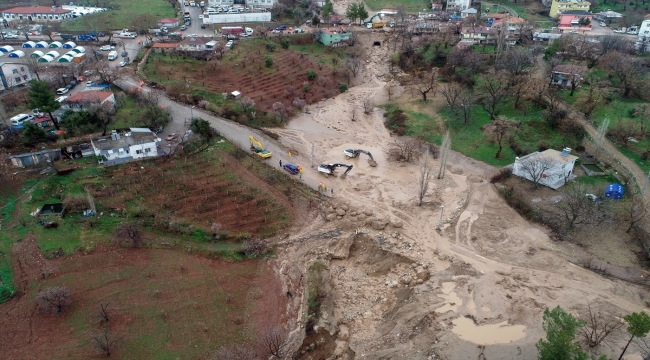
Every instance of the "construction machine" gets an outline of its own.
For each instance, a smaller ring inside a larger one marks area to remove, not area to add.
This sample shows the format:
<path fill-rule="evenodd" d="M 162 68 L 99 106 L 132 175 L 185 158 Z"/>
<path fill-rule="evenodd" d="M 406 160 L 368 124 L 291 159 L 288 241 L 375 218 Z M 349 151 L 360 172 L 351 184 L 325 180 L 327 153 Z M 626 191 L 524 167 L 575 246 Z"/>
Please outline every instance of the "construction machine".
<path fill-rule="evenodd" d="M 369 165 L 373 167 L 377 166 L 377 164 L 372 155 L 370 152 L 360 149 L 345 149 L 344 152 L 345 156 L 349 158 L 355 158 L 359 157 L 361 153 L 368 155 L 369 159 Z"/>
<path fill-rule="evenodd" d="M 343 176 L 347 175 L 352 169 L 354 165 L 350 165 L 337 163 L 335 164 L 320 164 L 318 167 L 318 171 L 323 173 L 327 175 L 334 175 L 334 173 L 337 167 L 347 167 L 347 169 L 343 174 Z"/>
<path fill-rule="evenodd" d="M 259 157 L 266 159 L 266 158 L 270 158 L 273 154 L 269 151 L 264 149 L 264 146 L 257 140 L 252 136 L 249 136 L 250 147 L 252 151 L 256 153 Z"/>

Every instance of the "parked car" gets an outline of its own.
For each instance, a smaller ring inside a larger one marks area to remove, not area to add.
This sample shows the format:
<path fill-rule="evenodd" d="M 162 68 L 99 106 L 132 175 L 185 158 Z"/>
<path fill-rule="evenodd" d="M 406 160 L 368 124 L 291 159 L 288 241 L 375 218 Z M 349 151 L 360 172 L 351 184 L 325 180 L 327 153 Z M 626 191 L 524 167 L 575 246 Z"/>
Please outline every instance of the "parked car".
<path fill-rule="evenodd" d="M 283 25 L 282 25 L 278 27 L 277 26 L 276 30 L 283 31 L 287 29 L 287 26 Z"/>
<path fill-rule="evenodd" d="M 68 96 L 62 96 L 58 97 L 54 100 L 56 101 L 60 103 L 61 103 L 67 99 L 68 98 L 70 97 Z"/>
<path fill-rule="evenodd" d="M 69 85 L 73 86 L 71 87 L 75 87 L 80 83 L 76 80 L 72 80 Z"/>
<path fill-rule="evenodd" d="M 124 51 L 121 53 L 121 57 L 126 57 L 128 55 L 126 51 Z"/>
<path fill-rule="evenodd" d="M 119 66 L 122 67 L 126 66 L 128 62 L 126 60 L 122 60 L 124 61 L 120 62 Z"/>
<path fill-rule="evenodd" d="M 93 73 L 94 75 L 94 70 L 88 70 L 84 71 L 83 75 L 88 76 L 92 75 Z"/>
<path fill-rule="evenodd" d="M 235 41 L 231 40 L 227 42 L 226 45 L 227 48 L 231 48 L 234 44 L 234 42 Z"/>
<path fill-rule="evenodd" d="M 86 86 L 91 86 L 93 85 L 93 81 L 92 80 L 88 80 L 86 83 Z"/>
<path fill-rule="evenodd" d="M 182 25 L 184 26 L 181 26 L 180 30 L 183 31 L 187 30 L 188 27 L 186 25 Z"/>
<path fill-rule="evenodd" d="M 176 133 L 173 133 L 169 134 L 166 138 L 167 141 L 174 141 L 178 136 L 178 134 Z"/>
<path fill-rule="evenodd" d="M 13 34 L 7 34 L 3 37 L 5 37 L 5 39 L 17 39 L 18 37 L 17 35 Z"/>
<path fill-rule="evenodd" d="M 104 51 L 109 51 L 115 48 L 109 45 L 105 45 L 99 48 L 101 49 L 99 50 Z"/>
<path fill-rule="evenodd" d="M 69 88 L 65 87 L 67 88 L 61 88 L 57 89 L 56 94 L 58 95 L 62 95 L 66 94 L 69 90 Z"/>
<path fill-rule="evenodd" d="M 607 26 L 605 22 L 601 22 L 598 24 L 602 27 L 606 27 Z"/>
<path fill-rule="evenodd" d="M 206 28 L 206 24 L 202 24 L 201 27 L 201 29 L 205 29 Z"/>

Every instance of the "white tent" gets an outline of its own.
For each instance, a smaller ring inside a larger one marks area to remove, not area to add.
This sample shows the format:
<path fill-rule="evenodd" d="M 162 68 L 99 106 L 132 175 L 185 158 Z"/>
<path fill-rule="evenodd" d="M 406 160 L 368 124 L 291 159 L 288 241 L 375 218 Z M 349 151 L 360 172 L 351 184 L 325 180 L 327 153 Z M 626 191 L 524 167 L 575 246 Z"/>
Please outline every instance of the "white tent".
<path fill-rule="evenodd" d="M 77 53 L 73 51 L 71 51 L 67 52 L 67 53 L 62 56 L 65 56 L 74 57 Z"/>
<path fill-rule="evenodd" d="M 20 50 L 17 50 L 10 53 L 9 53 L 8 57 L 15 58 L 21 58 L 25 56 L 25 54 L 24 52 Z"/>
<path fill-rule="evenodd" d="M 79 46 L 75 47 L 72 51 L 74 51 L 79 54 L 84 53 L 86 52 L 85 48 L 81 46 Z"/>
<path fill-rule="evenodd" d="M 40 41 L 36 43 L 35 47 L 38 48 L 48 48 L 49 46 L 49 44 L 45 41 Z"/>
<path fill-rule="evenodd" d="M 68 42 L 67 42 L 63 44 L 63 48 L 70 49 L 72 49 L 76 47 L 76 44 L 74 42 L 70 41 Z"/>
<path fill-rule="evenodd" d="M 65 56 L 61 56 L 58 60 L 58 62 L 63 63 L 69 62 L 73 62 L 73 56 L 67 55 L 63 55 Z"/>
<path fill-rule="evenodd" d="M 53 58 L 58 58 L 60 56 L 59 52 L 55 51 L 50 51 L 45 55 L 48 55 Z"/>
<path fill-rule="evenodd" d="M 47 54 L 38 59 L 38 62 L 50 62 L 54 60 L 54 59 L 51 55 Z"/>
<path fill-rule="evenodd" d="M 36 43 L 32 41 L 28 41 L 24 43 L 23 43 L 22 47 L 25 48 L 34 48 L 36 45 Z"/>
<path fill-rule="evenodd" d="M 45 54 L 41 51 L 37 50 L 35 51 L 31 54 L 30 55 L 31 58 L 40 58 Z"/>
<path fill-rule="evenodd" d="M 52 42 L 49 46 L 49 48 L 61 48 L 62 46 L 61 42 L 56 41 Z"/>
<path fill-rule="evenodd" d="M 600 17 L 609 18 L 619 18 L 623 17 L 623 15 L 619 13 L 610 10 L 606 10 L 608 11 L 601 12 L 594 14 Z"/>
<path fill-rule="evenodd" d="M 0 46 L 0 52 L 7 53 L 14 51 L 14 48 L 12 46 L 8 45 L 4 46 Z"/>

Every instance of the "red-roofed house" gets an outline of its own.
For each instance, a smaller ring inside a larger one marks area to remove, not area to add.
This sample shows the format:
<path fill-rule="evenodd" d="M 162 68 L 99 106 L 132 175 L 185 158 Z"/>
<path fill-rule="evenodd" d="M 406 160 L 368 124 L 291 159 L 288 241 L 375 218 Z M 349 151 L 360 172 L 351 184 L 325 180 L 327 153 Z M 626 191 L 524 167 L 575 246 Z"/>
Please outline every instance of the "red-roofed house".
<path fill-rule="evenodd" d="M 26 20 L 36 22 L 44 22 L 53 21 L 58 22 L 69 19 L 72 19 L 72 11 L 63 9 L 59 7 L 39 6 L 28 6 L 24 7 L 15 7 L 2 11 L 2 18 L 8 21 Z"/>
<path fill-rule="evenodd" d="M 432 2 L 431 6 L 433 11 L 442 11 L 443 9 L 443 4 L 441 3 L 434 3 Z"/>
<path fill-rule="evenodd" d="M 462 37 L 462 41 L 467 42 L 474 42 L 478 44 L 488 43 L 487 44 L 496 42 L 497 29 L 486 27 L 464 27 L 461 31 Z"/>
<path fill-rule="evenodd" d="M 564 30 L 581 31 L 583 32 L 592 30 L 593 14 L 589 12 L 581 10 L 573 10 L 569 11 L 566 11 L 560 14 L 560 22 L 557 29 Z"/>
<path fill-rule="evenodd" d="M 164 27 L 171 28 L 179 26 L 179 20 L 176 18 L 164 18 L 166 19 L 162 19 L 157 22 L 158 27 Z"/>
<path fill-rule="evenodd" d="M 114 107 L 116 102 L 114 94 L 112 92 L 102 91 L 80 91 L 63 101 L 62 108 L 77 111 L 87 110 L 91 105 L 104 105 Z"/>
<path fill-rule="evenodd" d="M 207 37 L 187 37 L 178 44 L 178 50 L 185 51 L 198 51 L 213 50 L 208 48 L 205 46 L 213 40 Z"/>
<path fill-rule="evenodd" d="M 177 47 L 177 44 L 173 43 L 155 43 L 152 47 L 154 52 L 157 53 L 165 52 L 166 53 L 175 51 Z"/>

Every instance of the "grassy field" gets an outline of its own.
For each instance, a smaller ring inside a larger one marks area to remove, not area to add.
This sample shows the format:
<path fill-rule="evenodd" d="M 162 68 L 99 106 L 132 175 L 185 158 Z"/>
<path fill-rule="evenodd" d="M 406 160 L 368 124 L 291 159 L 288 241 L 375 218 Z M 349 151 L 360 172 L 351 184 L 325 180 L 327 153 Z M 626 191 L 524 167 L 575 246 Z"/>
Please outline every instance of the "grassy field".
<path fill-rule="evenodd" d="M 63 23 L 63 29 L 78 31 L 89 30 L 88 21 L 92 22 L 96 28 L 104 30 L 115 30 L 130 27 L 139 15 L 146 14 L 151 15 L 157 19 L 176 17 L 176 12 L 166 0 L 141 0 L 137 1 L 121 0 L 112 0 L 111 5 L 116 9 L 93 15 L 89 15 L 93 18 L 84 21 L 85 17 L 76 18 L 70 21 Z"/>
<path fill-rule="evenodd" d="M 367 5 L 369 9 L 373 11 L 377 11 L 386 8 L 394 9 L 403 8 L 408 12 L 416 12 L 421 11 L 425 9 L 430 10 L 431 8 L 431 3 L 427 1 L 419 0 L 365 0 L 365 4 Z"/>

